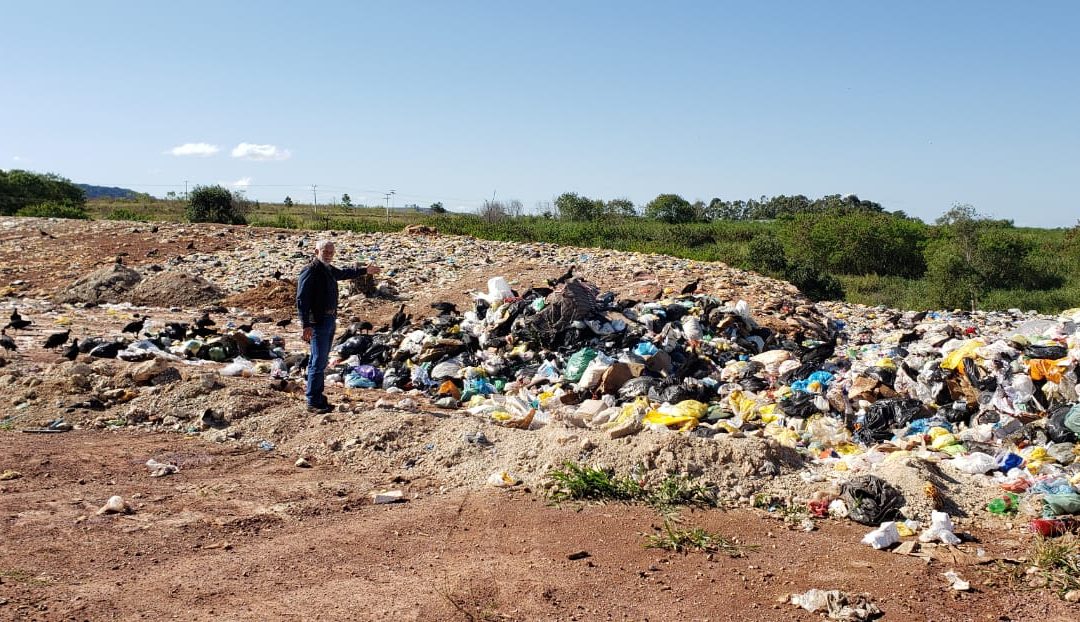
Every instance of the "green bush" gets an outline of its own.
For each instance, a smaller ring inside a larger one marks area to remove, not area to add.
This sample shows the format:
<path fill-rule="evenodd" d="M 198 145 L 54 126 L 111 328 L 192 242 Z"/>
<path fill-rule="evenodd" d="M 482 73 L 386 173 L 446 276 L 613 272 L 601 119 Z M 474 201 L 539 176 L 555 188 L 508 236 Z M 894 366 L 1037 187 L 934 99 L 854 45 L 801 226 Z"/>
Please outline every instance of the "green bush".
<path fill-rule="evenodd" d="M 90 217 L 83 206 L 79 205 L 74 205 L 58 202 L 49 201 L 49 202 L 42 203 L 21 208 L 16 212 L 15 216 L 56 218 L 77 219 L 88 220 Z"/>
<path fill-rule="evenodd" d="M 863 275 L 870 274 L 902 276 L 912 278 L 920 277 L 926 268 L 922 250 L 927 238 L 926 226 L 918 221 L 888 213 L 854 208 L 835 208 L 823 213 L 802 213 L 779 220 L 780 234 L 789 260 L 805 264 L 820 271 L 840 274 Z"/>
<path fill-rule="evenodd" d="M 956 308 L 983 307 L 986 303 L 985 299 L 993 290 L 1050 290 L 1059 288 L 1064 284 L 1066 275 L 1061 272 L 1062 258 L 1049 248 L 1039 245 L 1024 232 L 1016 230 L 1011 224 L 987 219 L 969 218 L 956 220 L 940 226 L 925 251 L 927 270 L 926 276 L 931 303 L 940 307 Z"/>
<path fill-rule="evenodd" d="M 56 203 L 64 205 L 83 206 L 86 200 L 84 191 L 67 179 L 51 173 L 42 174 L 16 169 L 6 171 L 0 169 L 0 215 L 14 215 L 24 208 L 40 204 Z"/>
<path fill-rule="evenodd" d="M 144 221 L 147 219 L 131 209 L 122 207 L 118 207 L 112 209 L 105 217 L 105 219 L 110 220 L 137 221 Z"/>
<path fill-rule="evenodd" d="M 660 194 L 646 205 L 644 209 L 644 216 L 651 219 L 658 220 L 668 223 L 685 223 L 692 222 L 698 218 L 698 213 L 690 202 L 676 194 Z"/>
<path fill-rule="evenodd" d="M 795 285 L 804 295 L 814 301 L 827 300 L 844 300 L 844 289 L 838 278 L 829 273 L 803 263 L 796 262 L 788 265 L 787 271 L 785 275 L 788 281 Z"/>
<path fill-rule="evenodd" d="M 788 264 L 783 245 L 777 237 L 771 234 L 757 236 L 750 241 L 746 250 L 747 257 L 746 262 L 747 267 L 756 272 L 770 276 L 781 277 L 787 272 Z"/>
<path fill-rule="evenodd" d="M 208 222 L 226 224 L 246 224 L 247 202 L 220 185 L 212 186 L 197 186 L 192 190 L 185 213 L 186 218 L 191 222 Z"/>

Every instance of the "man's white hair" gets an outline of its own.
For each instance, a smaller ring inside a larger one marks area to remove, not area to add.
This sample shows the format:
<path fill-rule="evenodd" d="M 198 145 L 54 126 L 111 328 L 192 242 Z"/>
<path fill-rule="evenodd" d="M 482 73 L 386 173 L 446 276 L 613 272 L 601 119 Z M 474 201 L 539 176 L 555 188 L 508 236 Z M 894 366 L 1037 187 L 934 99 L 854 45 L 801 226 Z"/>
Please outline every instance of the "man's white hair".
<path fill-rule="evenodd" d="M 315 248 L 317 252 L 322 252 L 327 245 L 333 246 L 333 240 L 322 238 L 317 240 L 315 244 Z"/>

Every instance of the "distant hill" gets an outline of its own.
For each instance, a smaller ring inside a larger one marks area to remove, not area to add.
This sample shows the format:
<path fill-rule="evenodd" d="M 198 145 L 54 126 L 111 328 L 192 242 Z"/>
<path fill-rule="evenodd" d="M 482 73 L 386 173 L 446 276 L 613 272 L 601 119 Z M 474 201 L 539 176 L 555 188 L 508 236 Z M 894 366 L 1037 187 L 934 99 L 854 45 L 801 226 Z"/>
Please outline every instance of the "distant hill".
<path fill-rule="evenodd" d="M 118 199 L 136 199 L 142 194 L 126 188 L 100 186 L 85 184 L 74 184 L 85 192 L 87 199 L 107 198 Z"/>

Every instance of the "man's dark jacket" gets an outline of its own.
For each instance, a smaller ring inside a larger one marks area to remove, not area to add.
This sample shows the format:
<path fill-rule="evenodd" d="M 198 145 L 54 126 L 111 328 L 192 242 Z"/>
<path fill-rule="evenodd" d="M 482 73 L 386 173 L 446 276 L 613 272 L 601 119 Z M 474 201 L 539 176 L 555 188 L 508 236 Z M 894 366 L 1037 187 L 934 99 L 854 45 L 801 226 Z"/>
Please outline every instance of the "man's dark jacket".
<path fill-rule="evenodd" d="M 338 290 L 337 281 L 355 278 L 366 273 L 366 268 L 340 268 L 329 266 L 315 258 L 301 271 L 297 285 L 297 307 L 302 327 L 306 328 L 322 321 L 330 314 L 336 315 L 338 304 Z"/>

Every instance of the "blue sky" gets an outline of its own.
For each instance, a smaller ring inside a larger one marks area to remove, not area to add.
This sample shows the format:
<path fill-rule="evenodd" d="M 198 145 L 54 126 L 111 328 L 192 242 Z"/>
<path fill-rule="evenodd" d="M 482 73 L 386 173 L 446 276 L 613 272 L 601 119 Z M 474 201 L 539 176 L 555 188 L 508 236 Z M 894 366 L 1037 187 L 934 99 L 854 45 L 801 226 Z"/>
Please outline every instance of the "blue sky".
<path fill-rule="evenodd" d="M 1072 181 L 1080 177 L 1080 3 L 1073 2 L 582 2 L 103 2 L 10 3 L 3 11 L 0 57 L 5 59 L 0 106 L 0 167 L 56 172 L 79 182 L 128 187 L 160 195 L 189 183 L 234 183 L 256 199 L 309 201 L 315 183 L 321 200 L 347 191 L 353 199 L 381 205 L 384 191 L 395 189 L 395 204 L 442 202 L 452 209 L 473 209 L 490 197 L 521 200 L 528 209 L 567 190 L 602 199 L 626 197 L 641 205 L 663 192 L 695 200 L 752 198 L 764 195 L 853 193 L 930 221 L 956 203 L 970 203 L 983 213 L 1033 226 L 1072 226 L 1080 216 Z"/>

